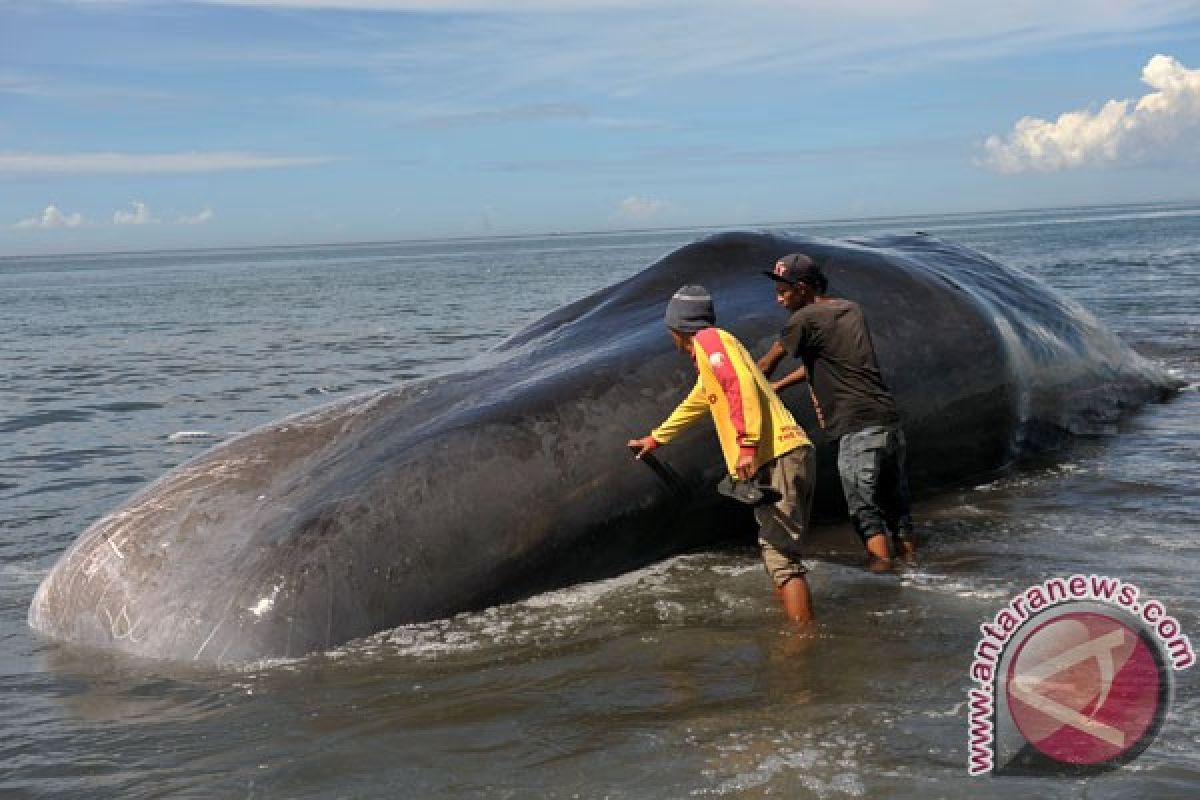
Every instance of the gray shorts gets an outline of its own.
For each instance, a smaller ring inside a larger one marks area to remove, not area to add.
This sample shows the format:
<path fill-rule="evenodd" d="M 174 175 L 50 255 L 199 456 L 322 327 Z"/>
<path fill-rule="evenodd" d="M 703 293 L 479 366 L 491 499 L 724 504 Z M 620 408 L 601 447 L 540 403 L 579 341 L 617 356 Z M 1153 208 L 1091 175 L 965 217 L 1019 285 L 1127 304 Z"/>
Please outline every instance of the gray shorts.
<path fill-rule="evenodd" d="M 812 505 L 815 480 L 815 450 L 810 444 L 795 449 L 763 466 L 756 477 L 758 483 L 770 486 L 781 494 L 781 498 L 774 506 L 790 519 L 798 531 L 807 533 Z M 764 565 L 774 584 L 779 588 L 792 578 L 802 576 L 807 572 L 807 568 L 798 558 L 784 554 L 760 536 L 758 541 Z M 765 509 L 757 508 L 754 513 L 760 528 L 771 523 L 771 515 Z"/>

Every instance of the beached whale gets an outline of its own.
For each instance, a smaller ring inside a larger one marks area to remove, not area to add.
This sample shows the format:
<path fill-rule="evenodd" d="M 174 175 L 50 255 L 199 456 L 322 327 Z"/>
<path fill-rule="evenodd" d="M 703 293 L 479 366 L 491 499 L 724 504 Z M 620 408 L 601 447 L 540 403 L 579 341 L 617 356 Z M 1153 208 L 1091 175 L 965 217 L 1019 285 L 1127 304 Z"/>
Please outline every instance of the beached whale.
<path fill-rule="evenodd" d="M 692 364 L 673 349 L 662 323 L 665 302 L 680 285 L 700 282 L 714 293 L 719 324 L 762 353 L 785 319 L 761 270 L 798 249 L 825 261 L 832 294 L 856 299 L 866 308 L 884 374 L 894 389 L 908 436 L 911 480 L 921 492 L 1001 471 L 1026 452 L 1111 425 L 1123 410 L 1164 395 L 1171 383 L 1156 367 L 1127 348 L 1082 308 L 1033 278 L 972 251 L 922 235 L 840 241 L 730 232 L 682 247 L 641 273 L 543 317 L 461 372 L 361 395 L 275 422 L 219 445 L 162 477 L 85 531 L 41 583 L 28 614 L 31 627 L 55 639 L 157 658 L 224 663 L 303 655 L 404 623 L 432 619 L 627 570 L 732 533 L 730 519 L 752 531 L 746 512 L 713 492 L 722 464 L 710 426 L 702 425 L 659 453 L 659 474 L 632 460 L 625 441 L 645 433 L 673 407 L 695 380 Z M 823 457 L 817 512 L 840 504 L 832 457 Z M 816 431 L 806 392 L 792 390 L 784 397 L 810 431 Z"/>

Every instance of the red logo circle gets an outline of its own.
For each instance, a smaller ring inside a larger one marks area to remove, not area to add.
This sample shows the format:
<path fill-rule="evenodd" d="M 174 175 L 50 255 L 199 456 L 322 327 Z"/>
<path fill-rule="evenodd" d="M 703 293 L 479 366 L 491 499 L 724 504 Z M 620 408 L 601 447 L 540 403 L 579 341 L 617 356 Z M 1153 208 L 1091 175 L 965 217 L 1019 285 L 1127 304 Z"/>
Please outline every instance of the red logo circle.
<path fill-rule="evenodd" d="M 1164 711 L 1166 677 L 1153 651 L 1141 634 L 1119 620 L 1102 613 L 1081 611 L 1064 614 L 1039 626 L 1022 641 L 1009 666 L 1005 687 L 1011 718 L 1026 741 L 1043 754 L 1061 763 L 1086 766 L 1108 763 L 1147 743 Z"/>

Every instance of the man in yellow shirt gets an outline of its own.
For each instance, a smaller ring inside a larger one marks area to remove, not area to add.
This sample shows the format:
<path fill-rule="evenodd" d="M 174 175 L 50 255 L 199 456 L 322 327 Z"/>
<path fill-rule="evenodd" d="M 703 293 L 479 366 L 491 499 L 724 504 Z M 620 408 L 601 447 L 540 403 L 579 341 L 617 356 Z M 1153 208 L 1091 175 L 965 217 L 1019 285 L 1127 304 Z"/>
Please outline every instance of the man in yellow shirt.
<path fill-rule="evenodd" d="M 667 305 L 666 324 L 677 349 L 693 358 L 698 372 L 697 383 L 669 417 L 647 436 L 627 442 L 639 458 L 676 437 L 681 430 L 710 414 L 720 441 L 730 477 L 766 486 L 779 495 L 774 511 L 764 506 L 754 508 L 760 528 L 759 545 L 766 569 L 775 584 L 788 618 L 804 624 L 812 620 L 812 603 L 797 535 L 807 531 L 815 476 L 815 457 L 811 442 L 769 384 L 743 345 L 731 334 L 716 327 L 712 298 L 703 286 L 688 285 L 676 292 Z M 781 513 L 790 523 L 784 527 L 775 516 Z"/>

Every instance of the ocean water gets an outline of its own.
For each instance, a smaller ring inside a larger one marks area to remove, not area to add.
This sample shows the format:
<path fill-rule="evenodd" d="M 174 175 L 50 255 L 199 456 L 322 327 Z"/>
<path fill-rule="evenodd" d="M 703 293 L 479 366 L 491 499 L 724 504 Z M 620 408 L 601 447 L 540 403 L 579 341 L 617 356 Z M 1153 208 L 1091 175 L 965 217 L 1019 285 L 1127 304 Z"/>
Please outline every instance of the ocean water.
<path fill-rule="evenodd" d="M 1016 592 L 1050 577 L 1094 573 L 1120 577 L 1160 600 L 1200 644 L 1200 392 L 1200 203 L 795 224 L 772 230 L 834 237 L 917 229 L 967 244 L 1041 277 L 1094 311 L 1133 346 L 1188 385 L 1171 402 L 1148 406 L 1118 427 L 991 483 L 924 498 L 915 507 L 926 550 L 919 568 L 882 577 L 842 563 L 818 562 L 811 578 L 821 620 L 814 636 L 797 637 L 779 613 L 754 551 L 735 547 L 684 554 L 644 570 L 445 620 L 397 628 L 308 659 L 229 672 L 149 664 L 39 641 L 26 626 L 26 609 L 41 577 L 88 524 L 171 467 L 241 430 L 366 389 L 453 370 L 544 313 L 640 270 L 671 250 L 712 231 L 691 230 L 137 254 L 0 259 L 0 581 L 0 797 L 368 798 L 1009 797 L 1200 797 L 1200 668 L 1177 673 L 1170 715 L 1150 750 L 1121 770 L 1089 778 L 971 778 L 966 774 L 968 670 L 980 629 Z M 854 552 L 844 524 L 817 532 L 832 547 Z"/>

